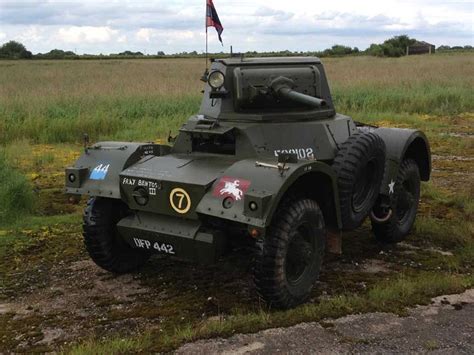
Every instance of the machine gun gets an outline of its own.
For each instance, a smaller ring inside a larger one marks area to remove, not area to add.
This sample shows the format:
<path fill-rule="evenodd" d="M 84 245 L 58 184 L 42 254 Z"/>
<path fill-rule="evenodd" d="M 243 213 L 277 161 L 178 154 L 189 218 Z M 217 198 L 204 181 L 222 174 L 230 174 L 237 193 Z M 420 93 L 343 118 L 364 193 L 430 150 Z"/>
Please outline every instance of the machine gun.
<path fill-rule="evenodd" d="M 303 105 L 307 105 L 316 108 L 318 108 L 326 106 L 326 101 L 320 98 L 315 97 L 298 92 L 292 89 L 296 86 L 295 85 L 294 81 L 286 77 L 280 76 L 272 81 L 270 85 L 270 90 L 277 98 L 281 98 L 293 101 Z"/>

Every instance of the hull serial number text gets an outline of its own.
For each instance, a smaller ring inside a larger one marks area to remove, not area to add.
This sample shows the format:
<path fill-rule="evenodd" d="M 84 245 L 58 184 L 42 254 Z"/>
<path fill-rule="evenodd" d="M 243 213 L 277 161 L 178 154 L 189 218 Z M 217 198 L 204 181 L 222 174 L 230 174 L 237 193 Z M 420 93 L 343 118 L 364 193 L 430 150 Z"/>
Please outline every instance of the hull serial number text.
<path fill-rule="evenodd" d="M 149 249 L 147 250 L 153 249 L 160 252 L 166 253 L 171 255 L 175 255 L 174 247 L 172 245 L 158 242 L 151 243 L 149 240 L 137 238 L 133 238 L 134 244 L 135 242 L 136 247 L 144 249 Z"/>

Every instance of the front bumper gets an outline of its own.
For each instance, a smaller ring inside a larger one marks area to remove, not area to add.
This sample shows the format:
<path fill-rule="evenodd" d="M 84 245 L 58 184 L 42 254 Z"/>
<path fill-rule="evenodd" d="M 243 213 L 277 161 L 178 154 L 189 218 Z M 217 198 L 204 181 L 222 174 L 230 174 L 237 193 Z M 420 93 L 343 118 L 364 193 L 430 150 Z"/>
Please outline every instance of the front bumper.
<path fill-rule="evenodd" d="M 222 232 L 216 231 L 202 231 L 200 220 L 187 220 L 172 216 L 160 215 L 144 212 L 138 212 L 122 219 L 117 225 L 118 232 L 124 240 L 133 248 L 140 248 L 152 252 L 166 254 L 190 260 L 201 263 L 212 263 L 216 261 L 223 252 L 225 245 L 225 238 Z"/>

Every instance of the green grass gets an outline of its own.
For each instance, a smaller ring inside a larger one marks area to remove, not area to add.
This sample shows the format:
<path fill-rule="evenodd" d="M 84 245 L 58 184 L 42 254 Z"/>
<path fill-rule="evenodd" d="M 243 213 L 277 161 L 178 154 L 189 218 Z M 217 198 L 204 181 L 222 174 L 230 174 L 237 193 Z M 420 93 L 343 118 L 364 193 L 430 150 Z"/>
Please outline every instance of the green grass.
<path fill-rule="evenodd" d="M 170 130 L 175 132 L 188 117 L 199 110 L 202 84 L 199 80 L 203 68 L 201 59 L 168 59 L 143 61 L 111 60 L 106 63 L 99 61 L 20 61 L 0 63 L 0 142 L 6 143 L 25 138 L 35 143 L 80 142 L 83 133 L 88 133 L 92 140 L 112 139 L 117 140 L 153 140 L 166 137 Z M 424 114 L 441 115 L 453 115 L 474 111 L 474 98 L 472 88 L 474 84 L 474 54 L 459 54 L 450 56 L 417 56 L 394 59 L 365 57 L 339 58 L 328 58 L 324 60 L 337 111 L 362 117 L 386 114 L 396 116 L 407 123 L 406 117 L 411 117 L 410 121 L 416 121 L 416 115 Z"/>
<path fill-rule="evenodd" d="M 9 142 L 27 137 L 34 143 L 80 142 L 84 133 L 88 133 L 92 140 L 104 139 L 125 140 L 152 140 L 165 137 L 171 131 L 176 131 L 183 122 L 183 120 L 197 111 L 199 107 L 199 96 L 185 96 L 177 98 L 139 98 L 111 99 L 103 98 L 91 101 L 78 99 L 56 102 L 31 108 L 20 106 L 8 108 L 0 109 L 0 141 Z"/>
<path fill-rule="evenodd" d="M 414 87 L 396 87 L 378 88 L 373 86 L 334 90 L 333 95 L 335 104 L 338 111 L 343 112 L 356 112 L 368 114 L 385 112 L 397 114 L 419 114 L 452 115 L 470 111 L 474 108 L 473 97 L 470 89 L 464 86 L 457 87 L 451 86 L 447 88 L 433 83 Z"/>
<path fill-rule="evenodd" d="M 25 176 L 17 170 L 13 169 L 7 160 L 5 152 L 0 149 L 0 222 L 0 226 L 12 223 L 28 215 L 34 211 L 36 199 L 31 186 L 29 182 Z"/>
<path fill-rule="evenodd" d="M 441 207 L 452 208 L 460 212 L 465 215 L 468 221 L 472 221 L 474 216 L 474 200 L 471 195 L 463 194 L 448 194 L 442 190 L 438 189 L 431 183 L 422 184 L 422 194 L 423 198 L 430 200 L 430 204 L 433 206 L 435 204 Z"/>
<path fill-rule="evenodd" d="M 152 343 L 151 337 L 149 333 L 142 335 L 135 339 L 127 338 L 117 338 L 101 342 L 94 339 L 89 340 L 67 352 L 71 355 L 90 355 L 113 354 L 139 353 L 150 347 Z"/>

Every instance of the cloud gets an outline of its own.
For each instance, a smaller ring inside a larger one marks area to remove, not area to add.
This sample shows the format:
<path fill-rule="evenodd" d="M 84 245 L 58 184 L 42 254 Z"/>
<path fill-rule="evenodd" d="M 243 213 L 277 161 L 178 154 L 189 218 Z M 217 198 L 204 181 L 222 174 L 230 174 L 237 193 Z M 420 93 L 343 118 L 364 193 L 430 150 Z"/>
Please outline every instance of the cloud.
<path fill-rule="evenodd" d="M 281 20 L 279 21 L 287 20 L 294 16 L 294 14 L 290 12 L 287 12 L 282 10 L 278 10 L 267 7 L 259 7 L 254 13 L 255 16 L 260 17 L 270 17 L 276 20 Z"/>
<path fill-rule="evenodd" d="M 60 28 L 57 33 L 57 39 L 62 42 L 71 44 L 90 43 L 105 43 L 111 41 L 113 37 L 117 35 L 118 31 L 112 29 L 108 27 L 100 27 L 84 26 L 80 27 L 76 26 L 69 27 Z"/>
<path fill-rule="evenodd" d="M 152 29 L 146 28 L 141 28 L 136 34 L 136 39 L 139 41 L 151 42 L 150 41 L 152 34 Z"/>
<path fill-rule="evenodd" d="M 464 26 L 456 21 L 437 22 L 429 23 L 424 17 L 419 14 L 414 22 L 406 19 L 378 14 L 374 16 L 369 16 L 357 15 L 349 13 L 324 13 L 312 16 L 304 16 L 296 17 L 291 20 L 284 23 L 276 28 L 269 26 L 262 27 L 261 31 L 267 35 L 276 36 L 320 36 L 325 35 L 338 36 L 342 38 L 358 36 L 368 38 L 375 36 L 390 36 L 400 34 L 406 34 L 413 36 L 417 33 L 426 33 L 437 34 L 440 38 L 455 33 L 461 37 L 470 33 L 470 29 L 468 25 Z"/>
<path fill-rule="evenodd" d="M 178 27 L 183 21 L 187 26 L 194 20 L 197 24 L 197 8 L 192 6 L 185 7 L 163 0 L 143 2 L 117 1 L 103 2 L 86 0 L 82 1 L 39 1 L 0 2 L 0 23 L 14 25 L 29 25 L 33 24 L 47 26 L 65 25 L 70 26 L 117 26 L 123 28 L 136 28 L 138 23 L 142 27 L 160 27 L 174 21 Z"/>
<path fill-rule="evenodd" d="M 126 35 L 121 35 L 123 36 L 119 36 L 117 39 L 117 42 L 120 43 L 127 43 L 128 41 L 128 39 Z"/>
<path fill-rule="evenodd" d="M 191 31 L 181 30 L 160 30 L 148 28 L 142 28 L 136 32 L 135 37 L 138 41 L 147 42 L 161 43 L 165 42 L 169 44 L 173 43 L 177 41 L 188 41 L 193 39 L 198 36 L 195 32 Z"/>
<path fill-rule="evenodd" d="M 224 28 L 223 39 L 227 49 L 231 43 L 236 51 L 266 51 L 290 49 L 299 51 L 324 49 L 337 43 L 365 48 L 372 43 L 382 41 L 393 35 L 404 34 L 437 44 L 473 44 L 472 21 L 473 6 L 471 1 L 459 0 L 452 2 L 448 0 L 364 0 L 357 2 L 350 0 L 334 0 L 330 2 L 316 2 L 312 0 L 293 0 L 290 7 L 287 0 L 236 0 L 232 1 L 214 0 L 215 4 Z M 144 1 L 122 0 L 105 1 L 89 0 L 0 0 L 0 40 L 20 40 L 30 51 L 43 52 L 56 48 L 73 49 L 79 52 L 96 53 L 108 53 L 129 50 L 153 53 L 161 49 L 167 53 L 204 50 L 204 0 L 148 0 Z M 214 30 L 209 30 L 210 51 L 223 51 Z"/>

